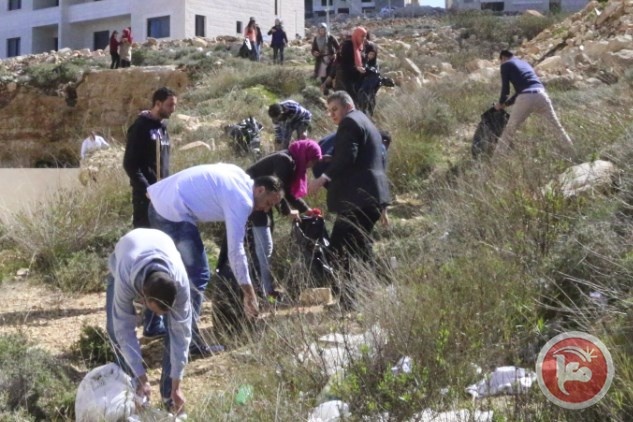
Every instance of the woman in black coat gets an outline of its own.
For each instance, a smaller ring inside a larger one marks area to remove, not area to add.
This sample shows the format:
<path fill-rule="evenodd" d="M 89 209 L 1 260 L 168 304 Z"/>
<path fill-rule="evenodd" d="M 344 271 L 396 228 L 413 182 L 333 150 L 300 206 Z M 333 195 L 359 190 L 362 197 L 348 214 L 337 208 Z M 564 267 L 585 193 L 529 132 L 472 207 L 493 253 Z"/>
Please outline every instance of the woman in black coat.
<path fill-rule="evenodd" d="M 321 159 L 321 150 L 317 142 L 310 140 L 301 140 L 291 143 L 288 149 L 277 152 L 262 158 L 245 171 L 253 178 L 268 175 L 278 176 L 284 187 L 284 198 L 279 205 L 282 215 L 298 218 L 299 213 L 304 213 L 310 209 L 302 198 L 307 194 L 307 170 Z M 253 237 L 259 272 L 260 286 L 264 296 L 277 296 L 273 286 L 269 263 L 273 252 L 272 230 L 273 222 L 272 211 L 268 213 L 256 210 L 251 216 Z"/>

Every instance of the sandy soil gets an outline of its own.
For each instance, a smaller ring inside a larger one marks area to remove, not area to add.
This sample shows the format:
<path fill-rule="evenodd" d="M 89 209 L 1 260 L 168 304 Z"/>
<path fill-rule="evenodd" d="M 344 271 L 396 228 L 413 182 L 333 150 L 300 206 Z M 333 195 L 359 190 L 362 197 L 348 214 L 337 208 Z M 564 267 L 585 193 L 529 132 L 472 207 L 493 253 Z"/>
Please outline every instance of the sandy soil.
<path fill-rule="evenodd" d="M 105 292 L 101 293 L 74 295 L 57 291 L 43 285 L 31 283 L 27 278 L 0 284 L 0 301 L 2 305 L 0 312 L 0 334 L 21 332 L 36 345 L 59 357 L 66 358 L 73 344 L 79 339 L 82 327 L 86 324 L 105 328 Z M 210 358 L 192 360 L 189 364 L 184 384 L 184 392 L 190 404 L 203 403 L 207 394 L 226 390 L 227 385 L 233 385 L 239 377 L 239 370 L 247 350 L 230 350 Z M 152 402 L 158 404 L 158 386 L 160 375 L 162 340 L 141 341 L 144 357 L 149 368 L 148 372 L 153 389 Z M 201 326 L 206 338 L 212 338 L 211 304 L 207 300 L 204 304 Z M 324 309 L 319 306 L 305 308 L 299 308 L 280 311 L 277 315 L 283 317 L 296 312 L 307 313 L 320 313 Z M 89 368 L 73 365 L 81 373 L 85 373 Z M 137 336 L 141 338 L 142 329 L 137 327 Z"/>

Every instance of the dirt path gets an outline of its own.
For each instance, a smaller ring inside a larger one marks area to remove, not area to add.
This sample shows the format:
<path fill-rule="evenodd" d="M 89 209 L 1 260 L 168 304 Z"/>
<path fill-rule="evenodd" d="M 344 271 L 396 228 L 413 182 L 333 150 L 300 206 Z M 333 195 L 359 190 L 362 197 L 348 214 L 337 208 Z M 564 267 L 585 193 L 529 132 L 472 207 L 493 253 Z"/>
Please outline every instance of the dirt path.
<path fill-rule="evenodd" d="M 3 304 L 0 311 L 0 335 L 11 333 L 22 333 L 34 344 L 59 357 L 67 356 L 73 344 L 79 339 L 82 327 L 86 325 L 98 326 L 105 330 L 105 292 L 88 294 L 73 295 L 56 291 L 40 284 L 31 283 L 27 280 L 0 283 L 0 303 Z M 190 404 L 202 404 L 209 395 L 225 390 L 239 382 L 244 350 L 234 350 L 208 358 L 192 360 L 188 365 L 184 386 L 185 394 Z M 158 386 L 160 375 L 162 340 L 142 341 L 143 354 L 149 367 L 148 372 L 153 389 L 152 401 L 158 405 Z M 209 303 L 204 303 L 201 327 L 205 333 L 211 333 L 212 329 Z M 307 313 L 321 313 L 322 307 L 317 306 L 309 308 L 300 308 L 282 311 L 286 315 L 296 312 Z M 89 370 L 78 363 L 73 364 L 82 374 Z M 137 327 L 137 336 L 141 338 L 142 328 Z"/>

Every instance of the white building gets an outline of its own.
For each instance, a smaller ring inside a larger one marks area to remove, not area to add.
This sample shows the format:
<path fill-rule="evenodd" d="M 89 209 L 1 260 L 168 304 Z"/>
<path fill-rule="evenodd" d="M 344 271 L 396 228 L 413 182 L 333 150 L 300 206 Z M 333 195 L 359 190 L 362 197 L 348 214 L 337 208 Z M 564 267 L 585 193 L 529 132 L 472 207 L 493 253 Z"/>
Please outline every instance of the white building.
<path fill-rule="evenodd" d="M 130 27 L 135 41 L 142 42 L 148 37 L 167 39 L 179 39 L 197 36 L 242 35 L 250 16 L 255 17 L 264 35 L 274 23 L 275 16 L 281 18 L 289 38 L 294 38 L 295 34 L 304 35 L 304 0 L 10 0 L 0 0 L 0 58 L 37 53 L 68 47 L 72 49 L 88 48 L 93 49 L 106 48 L 112 30 L 117 30 L 120 35 L 123 28 Z"/>
<path fill-rule="evenodd" d="M 521 12 L 527 10 L 536 10 L 542 12 L 554 11 L 571 12 L 575 12 L 586 6 L 589 0 L 445 0 L 446 9 L 461 10 L 489 10 L 497 12 Z"/>
<path fill-rule="evenodd" d="M 366 12 L 371 13 L 378 12 L 382 9 L 387 7 L 398 8 L 406 7 L 408 5 L 417 5 L 417 0 L 305 0 L 306 6 L 305 5 L 306 13 L 310 16 L 324 16 L 328 10 L 331 15 L 341 13 L 355 15 L 360 15 Z"/>

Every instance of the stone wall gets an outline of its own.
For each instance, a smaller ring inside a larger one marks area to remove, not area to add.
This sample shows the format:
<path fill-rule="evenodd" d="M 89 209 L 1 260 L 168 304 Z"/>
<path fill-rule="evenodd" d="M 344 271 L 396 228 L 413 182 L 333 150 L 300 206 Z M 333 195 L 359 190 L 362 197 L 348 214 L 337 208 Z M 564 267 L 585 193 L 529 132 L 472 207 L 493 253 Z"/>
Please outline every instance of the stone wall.
<path fill-rule="evenodd" d="M 81 141 L 94 129 L 110 138 L 124 143 L 126 130 L 140 110 L 151 107 L 151 97 L 154 90 L 162 86 L 168 86 L 178 93 L 183 92 L 188 82 L 188 75 L 170 66 L 160 67 L 138 67 L 114 70 L 95 70 L 87 72 L 77 84 L 68 86 L 58 95 L 47 95 L 38 89 L 25 85 L 9 84 L 2 87 L 0 106 L 0 167 L 78 166 Z"/>

